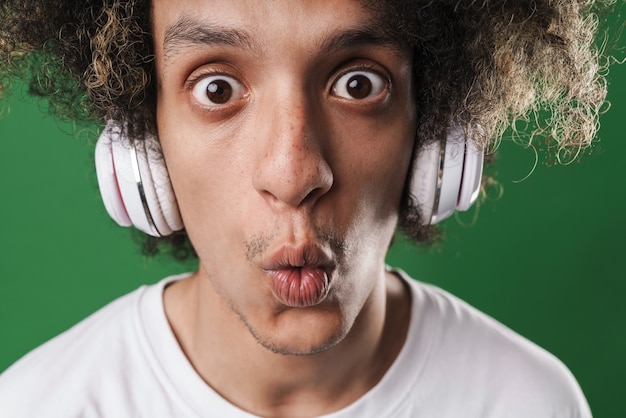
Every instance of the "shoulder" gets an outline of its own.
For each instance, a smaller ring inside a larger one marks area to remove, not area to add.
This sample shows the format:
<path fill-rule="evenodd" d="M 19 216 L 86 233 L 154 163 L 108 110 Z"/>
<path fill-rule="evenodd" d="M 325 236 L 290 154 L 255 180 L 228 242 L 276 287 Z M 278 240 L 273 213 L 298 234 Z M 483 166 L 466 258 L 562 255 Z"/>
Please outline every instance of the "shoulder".
<path fill-rule="evenodd" d="M 59 416 L 92 416 L 88 411 L 88 399 L 106 387 L 108 379 L 117 373 L 123 374 L 124 363 L 132 353 L 132 347 L 137 344 L 138 332 L 139 301 L 148 287 L 144 286 L 110 303 L 63 333 L 30 352 L 0 375 L 0 416 L 22 417 L 39 416 L 55 417 Z"/>
<path fill-rule="evenodd" d="M 455 404 L 462 405 L 466 416 L 521 416 L 590 417 L 589 407 L 576 380 L 564 364 L 551 354 L 492 318 L 442 289 L 415 281 L 403 275 L 410 285 L 413 297 L 412 322 L 419 321 L 424 329 L 431 329 L 428 356 L 420 381 L 424 384 L 422 388 L 435 398 L 448 399 L 445 409 Z M 469 413 L 474 408 L 476 415 Z M 440 416 L 454 416 L 441 413 Z"/>

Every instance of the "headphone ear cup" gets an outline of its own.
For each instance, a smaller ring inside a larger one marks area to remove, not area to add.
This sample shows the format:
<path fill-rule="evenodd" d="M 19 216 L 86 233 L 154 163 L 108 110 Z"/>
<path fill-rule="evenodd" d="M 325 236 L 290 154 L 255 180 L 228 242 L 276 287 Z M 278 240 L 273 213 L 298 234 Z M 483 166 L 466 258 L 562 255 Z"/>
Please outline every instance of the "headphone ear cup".
<path fill-rule="evenodd" d="M 139 171 L 147 205 L 149 211 L 153 226 L 158 234 L 157 236 L 167 236 L 183 228 L 183 224 L 176 199 L 160 149 L 160 145 L 157 138 L 153 136 L 147 136 L 141 141 L 136 141 L 136 153 Z"/>
<path fill-rule="evenodd" d="M 183 228 L 183 224 L 169 179 L 159 150 L 158 139 L 148 136 L 142 140 L 130 141 L 125 128 L 110 122 L 101 135 L 96 146 L 96 164 L 100 189 L 109 215 L 121 226 L 133 226 L 152 236 L 165 236 Z M 113 176 L 106 177 L 107 169 L 103 163 L 106 159 L 102 150 L 110 150 Z M 119 216 L 120 207 L 127 216 Z M 105 181 L 112 177 L 113 181 Z M 104 156 L 99 159 L 98 154 Z"/>
<path fill-rule="evenodd" d="M 423 224 L 434 224 L 452 215 L 455 210 L 467 210 L 475 201 L 479 193 L 483 166 L 483 152 L 476 147 L 471 139 L 467 139 L 462 128 L 458 123 L 454 123 L 448 131 L 446 141 L 442 148 L 439 142 L 427 146 L 420 150 L 414 165 L 411 181 L 411 192 L 419 205 Z"/>
<path fill-rule="evenodd" d="M 466 143 L 465 135 L 462 129 L 458 124 L 454 124 L 448 132 L 444 149 L 441 155 L 444 161 L 439 165 L 442 167 L 439 173 L 438 195 L 435 199 L 438 204 L 433 211 L 433 215 L 431 223 L 436 223 L 452 215 L 456 209 L 462 181 L 463 174 Z"/>
<path fill-rule="evenodd" d="M 103 202 L 108 213 L 120 226 L 127 227 L 131 226 L 132 222 L 125 207 L 118 184 L 114 161 L 112 146 L 112 127 L 107 126 L 98 139 L 95 149 L 95 160 L 96 170 L 99 188 Z"/>
<path fill-rule="evenodd" d="M 467 140 L 466 146 L 462 181 L 457 206 L 457 210 L 464 211 L 468 210 L 477 199 L 480 191 L 484 161 L 484 151 L 476 146 L 473 140 Z"/>
<path fill-rule="evenodd" d="M 421 222 L 425 225 L 432 223 L 433 213 L 436 209 L 437 204 L 436 200 L 438 187 L 441 156 L 441 146 L 440 141 L 427 145 L 420 149 L 416 159 L 413 165 L 413 170 L 410 182 L 410 192 L 413 196 L 419 208 L 421 217 Z"/>

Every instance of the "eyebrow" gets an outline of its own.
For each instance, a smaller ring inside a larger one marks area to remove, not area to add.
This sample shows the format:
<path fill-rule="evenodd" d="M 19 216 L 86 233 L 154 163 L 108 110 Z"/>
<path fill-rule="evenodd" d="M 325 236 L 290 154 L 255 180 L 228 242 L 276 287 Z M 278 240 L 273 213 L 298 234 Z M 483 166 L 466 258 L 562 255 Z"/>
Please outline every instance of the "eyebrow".
<path fill-rule="evenodd" d="M 404 43 L 396 37 L 390 35 L 388 31 L 380 24 L 369 24 L 356 28 L 349 28 L 337 34 L 332 35 L 323 39 L 319 45 L 319 50 L 323 53 L 330 53 L 345 49 L 368 45 L 384 46 L 388 46 L 394 49 L 399 50 L 403 49 Z"/>
<path fill-rule="evenodd" d="M 164 62 L 166 65 L 186 49 L 196 46 L 215 45 L 219 45 L 233 47 L 250 51 L 256 55 L 260 55 L 260 47 L 253 39 L 251 35 L 244 31 L 221 26 L 204 23 L 192 18 L 188 16 L 183 16 L 175 23 L 167 28 L 165 32 L 163 49 L 164 57 Z"/>
<path fill-rule="evenodd" d="M 244 30 L 231 28 L 199 21 L 189 16 L 183 16 L 172 25 L 167 28 L 165 32 L 163 51 L 164 55 L 164 62 L 166 66 L 178 55 L 195 46 L 217 45 L 237 48 L 249 51 L 256 55 L 261 55 L 262 48 L 253 38 L 251 34 Z M 378 22 L 372 23 L 356 28 L 348 28 L 338 33 L 334 33 L 322 39 L 317 45 L 322 54 L 328 54 L 339 50 L 368 45 L 389 46 L 400 51 L 404 46 L 404 42 L 393 36 Z"/>

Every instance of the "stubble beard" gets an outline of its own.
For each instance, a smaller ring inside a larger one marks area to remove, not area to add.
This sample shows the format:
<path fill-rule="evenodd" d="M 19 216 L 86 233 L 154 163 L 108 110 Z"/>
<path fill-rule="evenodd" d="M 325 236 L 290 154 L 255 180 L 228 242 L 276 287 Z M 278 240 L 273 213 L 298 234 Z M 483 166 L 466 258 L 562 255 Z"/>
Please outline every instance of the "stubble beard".
<path fill-rule="evenodd" d="M 288 356 L 307 356 L 321 353 L 331 349 L 341 342 L 346 336 L 349 330 L 342 327 L 337 332 L 326 340 L 322 342 L 304 349 L 295 349 L 289 348 L 284 344 L 280 344 L 272 340 L 261 335 L 247 320 L 244 316 L 235 311 L 234 311 L 257 343 L 266 349 L 276 354 Z"/>

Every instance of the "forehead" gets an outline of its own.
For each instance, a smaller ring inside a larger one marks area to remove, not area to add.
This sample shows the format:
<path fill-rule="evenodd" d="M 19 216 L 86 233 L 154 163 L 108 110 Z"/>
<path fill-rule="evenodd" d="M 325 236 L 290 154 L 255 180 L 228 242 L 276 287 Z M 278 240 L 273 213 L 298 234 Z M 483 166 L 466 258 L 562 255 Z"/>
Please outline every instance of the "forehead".
<path fill-rule="evenodd" d="M 216 44 L 245 49 L 260 55 L 270 48 L 280 51 L 281 42 L 286 47 L 296 44 L 312 50 L 339 47 L 335 44 L 366 43 L 398 45 L 399 41 L 391 37 L 384 21 L 360 1 L 354 0 L 237 0 L 189 0 L 179 1 L 155 0 L 152 5 L 153 23 L 156 54 L 161 60 L 170 61 L 186 49 L 211 44 Z M 338 38 L 337 33 L 344 34 Z"/>
<path fill-rule="evenodd" d="M 165 23 L 174 21 L 180 16 L 194 16 L 201 19 L 221 22 L 226 25 L 239 24 L 245 24 L 252 29 L 271 29 L 278 24 L 284 25 L 290 22 L 298 22 L 309 21 L 316 22 L 320 25 L 325 25 L 333 20 L 338 26 L 343 22 L 348 22 L 356 18 L 369 18 L 369 13 L 362 2 L 357 0 L 213 0 L 153 0 L 152 5 L 155 28 L 155 32 Z M 290 17 L 277 23 L 276 19 L 283 15 Z"/>

